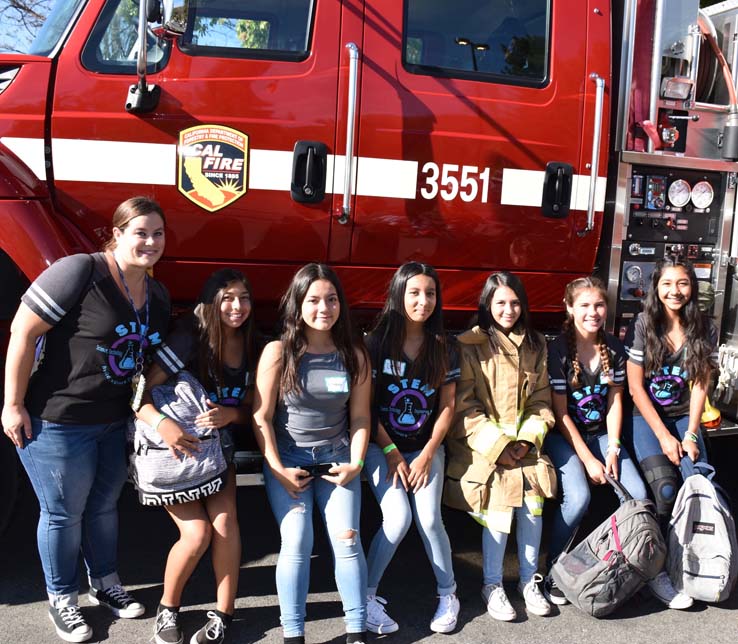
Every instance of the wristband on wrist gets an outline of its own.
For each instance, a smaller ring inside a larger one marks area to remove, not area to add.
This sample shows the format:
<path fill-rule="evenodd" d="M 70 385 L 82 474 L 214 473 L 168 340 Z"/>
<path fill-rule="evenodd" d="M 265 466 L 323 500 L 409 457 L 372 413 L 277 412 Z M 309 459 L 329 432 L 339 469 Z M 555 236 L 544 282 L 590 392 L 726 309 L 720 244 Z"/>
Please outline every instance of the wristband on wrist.
<path fill-rule="evenodd" d="M 616 438 L 609 438 L 608 442 L 608 446 L 615 445 L 613 446 L 620 447 L 621 443 L 620 439 Z"/>
<path fill-rule="evenodd" d="M 693 442 L 696 443 L 698 442 L 698 437 L 696 433 L 691 431 L 687 431 L 686 433 L 685 431 L 685 440 L 688 440 Z"/>
<path fill-rule="evenodd" d="M 167 414 L 162 413 L 161 412 L 159 416 L 152 425 L 152 429 L 157 430 L 160 425 L 164 420 L 168 418 Z"/>
<path fill-rule="evenodd" d="M 393 451 L 397 449 L 397 446 L 393 443 L 391 443 L 383 448 L 382 450 L 384 455 L 386 455 Z"/>
<path fill-rule="evenodd" d="M 357 458 L 354 464 L 358 465 L 361 468 L 365 467 L 364 466 L 364 460 L 360 458 L 358 460 Z"/>
<path fill-rule="evenodd" d="M 618 445 L 614 444 L 609 444 L 607 450 L 607 454 L 612 453 L 619 457 L 621 449 Z"/>

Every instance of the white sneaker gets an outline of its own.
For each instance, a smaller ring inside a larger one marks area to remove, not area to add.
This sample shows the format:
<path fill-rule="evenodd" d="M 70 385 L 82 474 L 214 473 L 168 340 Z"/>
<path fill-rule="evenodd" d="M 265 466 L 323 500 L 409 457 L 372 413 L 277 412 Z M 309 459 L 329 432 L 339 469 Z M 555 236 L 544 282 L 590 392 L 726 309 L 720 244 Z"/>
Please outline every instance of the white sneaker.
<path fill-rule="evenodd" d="M 387 614 L 384 606 L 388 603 L 384 598 L 374 595 L 367 596 L 367 630 L 377 634 L 386 634 L 396 632 L 399 628 L 399 624 Z"/>
<path fill-rule="evenodd" d="M 518 591 L 524 599 L 527 611 L 539 616 L 548 616 L 551 612 L 551 606 L 539 588 L 538 584 L 543 581 L 542 575 L 536 573 L 527 584 L 523 585 L 521 581 L 518 585 Z"/>
<path fill-rule="evenodd" d="M 502 584 L 490 584 L 482 586 L 482 597 L 487 607 L 487 612 L 494 618 L 501 621 L 512 621 L 516 619 L 516 611 L 510 603 L 503 587 Z"/>
<path fill-rule="evenodd" d="M 437 609 L 430 624 L 430 629 L 437 633 L 450 633 L 455 629 L 460 608 L 460 604 L 458 599 L 454 593 L 444 595 L 440 595 Z"/>
<path fill-rule="evenodd" d="M 667 606 L 668 608 L 681 610 L 689 608 L 693 605 L 693 599 L 684 593 L 675 590 L 668 575 L 665 571 L 661 571 L 655 578 L 648 582 L 649 587 L 654 596 Z"/>

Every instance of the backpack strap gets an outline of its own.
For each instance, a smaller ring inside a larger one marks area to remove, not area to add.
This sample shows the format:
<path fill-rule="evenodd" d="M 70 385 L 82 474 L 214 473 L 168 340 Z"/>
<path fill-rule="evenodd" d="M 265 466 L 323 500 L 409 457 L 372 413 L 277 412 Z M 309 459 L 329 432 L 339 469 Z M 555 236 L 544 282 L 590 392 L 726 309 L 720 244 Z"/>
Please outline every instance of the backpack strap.
<path fill-rule="evenodd" d="M 605 477 L 607 481 L 611 486 L 617 492 L 621 498 L 625 501 L 633 500 L 633 498 L 623 485 L 617 480 L 610 476 L 609 474 L 605 473 Z"/>
<path fill-rule="evenodd" d="M 685 454 L 681 461 L 681 468 L 685 475 L 685 478 L 696 474 L 700 474 L 706 477 L 707 479 L 712 481 L 716 473 L 714 467 L 708 463 L 704 462 L 692 462 L 688 455 Z"/>

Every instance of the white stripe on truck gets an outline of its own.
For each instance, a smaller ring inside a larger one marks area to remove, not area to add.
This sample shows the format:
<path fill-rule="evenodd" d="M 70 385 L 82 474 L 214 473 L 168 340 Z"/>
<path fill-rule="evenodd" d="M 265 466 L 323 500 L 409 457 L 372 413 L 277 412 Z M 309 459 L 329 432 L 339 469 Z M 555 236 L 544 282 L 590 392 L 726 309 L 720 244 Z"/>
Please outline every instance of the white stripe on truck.
<path fill-rule="evenodd" d="M 505 168 L 503 174 L 501 201 L 502 205 L 541 207 L 545 172 Z M 572 191 L 570 205 L 571 210 L 587 210 L 590 175 L 572 175 Z M 595 193 L 595 211 L 604 211 L 606 184 L 606 177 L 598 177 Z"/>
<path fill-rule="evenodd" d="M 176 185 L 177 168 L 176 145 L 134 142 L 69 139 L 52 139 L 52 155 L 54 162 L 54 177 L 56 181 L 100 182 L 154 185 Z M 418 161 L 379 158 L 357 157 L 354 187 L 352 191 L 354 195 L 404 199 L 415 199 L 417 195 Z M 248 190 L 268 190 L 287 191 L 291 187 L 293 151 L 250 149 Z M 544 175 L 543 171 L 503 168 L 501 205 L 540 207 Z M 42 139 L 3 137 L 0 142 L 21 159 L 40 180 L 46 181 L 44 143 Z M 345 158 L 328 154 L 326 193 L 343 192 Z M 586 210 L 590 175 L 574 175 L 570 208 L 574 210 Z M 598 177 L 596 191 L 596 210 L 602 211 L 604 207 L 606 177 Z"/>

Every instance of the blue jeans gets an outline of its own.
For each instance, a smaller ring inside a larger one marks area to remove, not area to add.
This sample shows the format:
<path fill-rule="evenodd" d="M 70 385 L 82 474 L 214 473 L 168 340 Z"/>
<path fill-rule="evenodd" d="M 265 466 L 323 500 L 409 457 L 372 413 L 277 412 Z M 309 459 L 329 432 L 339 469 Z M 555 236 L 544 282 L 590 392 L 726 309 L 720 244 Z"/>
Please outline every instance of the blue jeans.
<path fill-rule="evenodd" d="M 310 559 L 313 547 L 313 508 L 317 507 L 323 519 L 334 556 L 334 571 L 337 587 L 342 600 L 347 632 L 364 632 L 366 623 L 366 590 L 367 576 L 366 563 L 359 534 L 361 490 L 360 477 L 356 477 L 342 488 L 317 476 L 296 499 L 292 498 L 265 462 L 264 471 L 267 496 L 280 529 L 281 545 L 276 571 L 276 580 L 284 637 L 303 636 L 310 571 Z M 336 445 L 306 448 L 280 441 L 278 447 L 281 460 L 285 467 L 331 462 L 350 462 L 348 438 Z M 355 531 L 355 537 L 348 539 L 342 537 L 348 531 Z"/>
<path fill-rule="evenodd" d="M 445 452 L 442 445 L 437 449 L 432 460 L 428 484 L 416 492 L 406 492 L 399 481 L 397 487 L 386 481 L 388 469 L 385 455 L 377 444 L 370 443 L 365 459 L 365 470 L 369 484 L 382 510 L 382 525 L 372 541 L 367 557 L 368 573 L 368 594 L 376 595 L 378 585 L 398 546 L 408 531 L 413 516 L 435 576 L 439 595 L 455 593 L 456 587 L 452 565 L 452 556 L 450 544 L 441 515 L 441 500 L 444 478 Z M 408 466 L 419 455 L 420 451 L 402 452 Z"/>
<path fill-rule="evenodd" d="M 514 508 L 516 528 L 516 536 L 519 564 L 519 576 L 521 584 L 527 584 L 537 571 L 542 528 L 542 516 L 534 516 L 525 504 L 523 506 Z M 495 531 L 485 526 L 482 538 L 483 578 L 484 585 L 502 583 L 504 558 L 508 537 L 507 533 Z"/>
<path fill-rule="evenodd" d="M 659 441 L 653 431 L 643 417 L 635 414 L 632 421 L 632 439 L 636 457 L 639 463 L 651 456 L 663 454 Z M 669 417 L 661 416 L 662 421 L 671 434 L 677 438 L 680 442 L 684 440 L 689 423 L 688 414 L 677 417 Z M 700 453 L 697 462 L 707 463 L 706 450 L 702 434 L 698 431 L 698 445 Z M 682 471 L 682 477 L 685 478 L 689 474 Z"/>
<path fill-rule="evenodd" d="M 648 482 L 656 502 L 657 512 L 664 524 L 670 516 L 676 497 L 679 485 L 675 466 L 671 465 L 664 455 L 659 442 L 655 434 L 643 417 L 639 415 L 632 415 L 632 426 L 628 428 L 631 435 L 636 457 L 645 477 Z M 660 416 L 662 421 L 671 434 L 682 442 L 689 425 L 689 418 L 687 414 L 679 417 L 672 417 Z M 697 442 L 699 449 L 698 462 L 707 462 L 706 449 L 701 433 L 699 433 Z M 664 468 L 673 469 L 674 475 L 670 477 Z M 683 479 L 690 475 L 679 467 Z M 651 457 L 661 457 L 661 462 Z"/>
<path fill-rule="evenodd" d="M 551 459 L 556 469 L 561 502 L 555 505 L 547 560 L 548 568 L 564 548 L 578 526 L 589 506 L 591 497 L 590 486 L 584 465 L 562 434 L 557 431 L 552 431 L 547 435 L 544 446 L 544 451 Z M 647 490 L 635 465 L 625 447 L 621 447 L 618 463 L 618 479 L 633 498 L 642 500 L 647 498 Z M 606 431 L 592 433 L 582 432 L 581 436 L 594 457 L 604 464 L 608 445 L 608 436 Z"/>
<path fill-rule="evenodd" d="M 32 417 L 32 436 L 23 449 L 17 450 L 40 504 L 40 516 L 37 531 L 38 547 L 50 600 L 57 605 L 76 604 L 79 586 L 78 573 L 79 552 L 81 548 L 91 585 L 103 589 L 120 582 L 117 576 L 118 500 L 127 475 L 124 420 L 108 424 L 88 425 L 59 424 Z"/>

